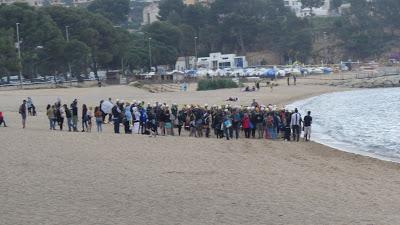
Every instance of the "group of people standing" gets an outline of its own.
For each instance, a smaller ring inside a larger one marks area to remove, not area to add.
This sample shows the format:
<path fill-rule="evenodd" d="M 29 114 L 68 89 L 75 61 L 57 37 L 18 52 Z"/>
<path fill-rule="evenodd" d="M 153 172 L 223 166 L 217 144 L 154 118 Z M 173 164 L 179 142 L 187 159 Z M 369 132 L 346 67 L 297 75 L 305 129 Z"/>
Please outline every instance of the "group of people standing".
<path fill-rule="evenodd" d="M 186 105 L 180 108 L 176 103 L 171 106 L 164 104 L 160 104 L 157 102 L 153 105 L 138 101 L 128 102 L 118 100 L 111 108 L 111 116 L 114 127 L 114 133 L 120 133 L 120 125 L 123 125 L 125 134 L 137 133 L 154 136 L 161 135 L 181 135 L 183 130 L 187 131 L 190 137 L 209 137 L 214 136 L 217 138 L 238 139 L 242 136 L 245 138 L 260 138 L 275 139 L 282 138 L 288 141 L 292 140 L 299 141 L 302 127 L 305 132 L 304 139 L 310 141 L 312 117 L 310 112 L 303 118 L 296 108 L 293 112 L 283 109 L 279 109 L 275 106 L 270 105 L 266 106 L 260 105 L 254 100 L 250 106 L 233 106 L 229 105 L 221 106 L 212 106 Z M 101 101 L 99 106 L 95 108 L 96 120 L 99 124 L 104 123 L 107 112 L 104 112 L 102 105 L 109 102 Z"/>
<path fill-rule="evenodd" d="M 61 103 L 61 99 L 58 99 L 57 102 L 52 105 L 48 104 L 46 108 L 46 114 L 49 120 L 49 124 L 50 130 L 56 130 L 56 126 L 58 126 L 60 131 L 64 129 L 64 123 L 66 123 L 69 132 L 73 131 L 74 132 L 78 132 L 78 124 L 79 120 L 78 115 L 78 100 L 74 99 L 70 106 Z M 93 109 L 92 107 L 88 107 L 84 104 L 82 105 L 81 120 L 81 124 L 82 122 L 81 128 L 82 128 L 81 132 L 91 132 L 92 127 Z"/>
<path fill-rule="evenodd" d="M 154 137 L 158 135 L 182 135 L 182 131 L 186 131 L 190 137 L 211 137 L 231 139 L 247 138 L 268 139 L 283 139 L 287 141 L 299 141 L 302 128 L 304 132 L 304 140 L 310 140 L 312 119 L 310 111 L 303 118 L 297 110 L 291 111 L 271 105 L 260 105 L 255 100 L 248 106 L 234 106 L 230 105 L 214 106 L 187 105 L 180 107 L 176 104 L 170 106 L 165 103 L 146 104 L 142 101 L 127 102 L 118 100 L 113 104 L 110 97 L 107 101 L 102 100 L 99 105 L 93 108 L 83 104 L 81 108 L 80 118 L 81 122 L 81 132 L 92 132 L 92 122 L 95 121 L 97 132 L 103 132 L 103 124 L 113 123 L 114 133 L 121 133 L 120 127 L 127 134 L 137 133 Z M 61 103 L 61 99 L 57 99 L 56 103 L 47 105 L 46 112 L 49 122 L 49 130 L 56 130 L 57 125 L 63 131 L 65 122 L 69 131 L 78 132 L 78 102 L 76 98 L 69 106 Z M 23 100 L 20 110 L 24 129 L 25 127 L 26 113 L 28 108 L 27 100 Z"/>

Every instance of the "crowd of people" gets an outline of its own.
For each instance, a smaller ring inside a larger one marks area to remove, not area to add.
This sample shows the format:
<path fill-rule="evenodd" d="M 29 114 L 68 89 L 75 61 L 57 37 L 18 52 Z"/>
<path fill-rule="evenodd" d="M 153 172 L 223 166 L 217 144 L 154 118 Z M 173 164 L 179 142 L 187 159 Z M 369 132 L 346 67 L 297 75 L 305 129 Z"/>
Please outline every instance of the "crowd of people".
<path fill-rule="evenodd" d="M 304 133 L 304 140 L 308 141 L 311 137 L 311 126 L 312 122 L 311 111 L 303 118 L 297 110 L 291 111 L 271 105 L 261 105 L 254 99 L 250 106 L 214 105 L 186 105 L 179 107 L 176 103 L 170 106 L 165 103 L 146 104 L 142 101 L 129 102 L 117 100 L 114 104 L 111 99 L 100 101 L 99 105 L 93 108 L 83 104 L 78 118 L 78 99 L 74 100 L 70 105 L 62 104 L 59 98 L 53 105 L 49 104 L 46 109 L 50 130 L 62 130 L 66 127 L 73 132 L 92 132 L 92 122 L 96 123 L 96 132 L 102 132 L 104 124 L 113 124 L 114 133 L 123 132 L 127 134 L 133 133 L 147 135 L 154 137 L 158 135 L 176 135 L 181 136 L 183 132 L 187 132 L 190 137 L 211 137 L 231 139 L 248 138 L 265 139 L 283 139 L 287 141 L 299 141 L 302 129 Z M 28 103 L 25 99 L 20 108 L 21 117 L 25 128 L 26 114 L 22 108 Z M 81 130 L 78 130 L 78 121 L 81 122 Z"/>

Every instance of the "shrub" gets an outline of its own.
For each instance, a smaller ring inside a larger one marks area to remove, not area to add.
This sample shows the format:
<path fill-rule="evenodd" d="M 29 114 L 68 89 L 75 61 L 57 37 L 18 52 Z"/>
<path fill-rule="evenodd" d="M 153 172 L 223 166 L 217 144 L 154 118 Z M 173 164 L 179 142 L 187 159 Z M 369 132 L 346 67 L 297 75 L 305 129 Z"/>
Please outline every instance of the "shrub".
<path fill-rule="evenodd" d="M 211 80 L 200 80 L 198 83 L 197 91 L 212 90 L 222 89 L 231 88 L 237 88 L 239 87 L 238 84 L 230 79 L 215 79 Z"/>

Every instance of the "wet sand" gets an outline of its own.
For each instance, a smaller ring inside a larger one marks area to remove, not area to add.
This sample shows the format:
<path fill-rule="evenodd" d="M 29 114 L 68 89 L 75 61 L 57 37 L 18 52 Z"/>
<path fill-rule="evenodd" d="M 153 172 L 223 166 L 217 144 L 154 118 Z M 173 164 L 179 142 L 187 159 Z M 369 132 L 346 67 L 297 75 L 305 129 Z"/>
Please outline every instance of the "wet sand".
<path fill-rule="evenodd" d="M 298 143 L 262 140 L 236 140 L 228 142 L 224 140 L 181 137 L 161 137 L 153 138 L 137 135 L 115 135 L 111 133 L 111 126 L 106 126 L 106 133 L 72 133 L 48 130 L 48 123 L 44 113 L 45 104 L 54 102 L 58 97 L 69 103 L 77 97 L 81 104 L 96 105 L 100 99 L 113 98 L 174 103 L 221 104 L 229 96 L 239 97 L 239 104 L 247 104 L 255 97 L 260 103 L 285 104 L 298 99 L 344 89 L 329 86 L 305 85 L 299 79 L 299 85 L 287 87 L 283 83 L 272 92 L 265 88 L 255 93 L 242 93 L 237 89 L 202 92 L 180 92 L 151 94 L 145 91 L 126 86 L 116 87 L 17 91 L 0 92 L 0 110 L 4 111 L 9 128 L 0 128 L 0 224 L 8 225 L 21 224 L 108 224 L 239 224 L 291 224 L 296 225 L 323 224 L 342 225 L 353 224 L 397 224 L 400 220 L 400 172 L 400 165 L 338 151 L 316 143 Z M 20 127 L 17 111 L 21 98 L 32 97 L 39 110 L 39 117 L 28 119 L 28 127 L 24 131 Z"/>

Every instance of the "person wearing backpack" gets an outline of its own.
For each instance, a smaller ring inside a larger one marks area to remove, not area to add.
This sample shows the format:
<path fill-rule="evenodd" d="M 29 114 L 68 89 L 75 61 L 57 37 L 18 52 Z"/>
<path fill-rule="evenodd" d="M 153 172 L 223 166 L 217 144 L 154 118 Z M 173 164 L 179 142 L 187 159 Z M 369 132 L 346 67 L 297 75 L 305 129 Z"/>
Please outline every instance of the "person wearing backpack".
<path fill-rule="evenodd" d="M 273 117 L 272 113 L 268 113 L 267 117 L 266 118 L 266 126 L 268 134 L 268 136 L 267 137 L 273 140 L 276 139 L 276 130 L 274 121 L 274 117 Z"/>
<path fill-rule="evenodd" d="M 63 130 L 63 126 L 65 118 L 65 111 L 63 107 L 61 107 L 61 104 L 57 110 L 57 118 L 58 124 L 60 128 L 61 132 Z"/>
<path fill-rule="evenodd" d="M 203 116 L 204 120 L 203 127 L 205 133 L 205 137 L 208 138 L 210 137 L 210 115 L 208 111 L 205 111 L 205 112 Z"/>
<path fill-rule="evenodd" d="M 140 130 L 141 134 L 144 134 L 146 132 L 147 128 L 147 121 L 148 119 L 146 110 L 143 108 L 141 108 L 140 111 Z"/>
<path fill-rule="evenodd" d="M 120 132 L 120 127 L 121 119 L 120 115 L 122 111 L 121 110 L 118 104 L 115 104 L 112 109 L 112 116 L 114 127 L 114 132 L 115 134 L 119 134 Z"/>
<path fill-rule="evenodd" d="M 72 113 L 70 109 L 68 109 L 68 107 L 65 103 L 63 106 L 65 114 L 65 118 L 67 119 L 67 123 L 69 132 L 71 132 L 73 128 L 72 117 Z"/>
<path fill-rule="evenodd" d="M 180 137 L 182 129 L 182 128 L 184 124 L 186 119 L 186 115 L 184 111 L 182 110 L 181 109 L 178 113 L 178 121 L 177 125 L 178 129 L 178 134 Z"/>
<path fill-rule="evenodd" d="M 239 112 L 239 110 L 235 110 L 235 111 L 232 117 L 233 117 L 232 122 L 232 128 L 236 138 L 237 140 L 239 137 L 239 136 L 241 125 L 241 116 Z"/>

